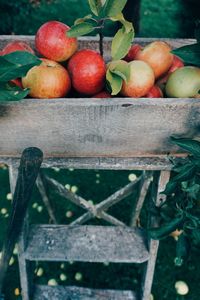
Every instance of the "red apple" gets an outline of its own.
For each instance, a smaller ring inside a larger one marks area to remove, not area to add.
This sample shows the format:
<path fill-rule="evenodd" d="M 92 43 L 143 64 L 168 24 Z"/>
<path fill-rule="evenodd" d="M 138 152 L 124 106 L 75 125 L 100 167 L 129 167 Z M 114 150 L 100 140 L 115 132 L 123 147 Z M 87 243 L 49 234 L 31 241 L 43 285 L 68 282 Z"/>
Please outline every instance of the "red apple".
<path fill-rule="evenodd" d="M 163 93 L 159 86 L 155 85 L 148 91 L 148 92 L 145 96 L 145 98 L 163 98 Z"/>
<path fill-rule="evenodd" d="M 139 98 L 145 96 L 148 92 L 153 86 L 155 81 L 154 71 L 153 70 L 146 62 L 137 60 L 136 60 L 129 62 L 130 68 L 130 77 L 128 81 L 129 82 L 123 82 L 121 93 L 123 96 Z"/>
<path fill-rule="evenodd" d="M 164 82 L 164 85 L 167 81 L 169 77 L 169 75 L 179 68 L 183 67 L 184 65 L 183 61 L 178 57 L 174 55 L 173 56 L 173 60 L 172 65 L 168 71 L 167 74 L 166 74 L 163 76 L 158 80 L 158 84 L 163 84 Z"/>
<path fill-rule="evenodd" d="M 23 89 L 22 82 L 20 78 L 16 78 L 18 79 L 14 79 L 9 82 L 11 82 L 15 85 Z"/>
<path fill-rule="evenodd" d="M 30 69 L 24 78 L 22 78 L 22 83 L 24 88 L 29 88 L 31 97 L 44 99 L 51 98 L 60 98 L 66 96 L 69 91 L 71 87 L 71 81 L 67 70 L 63 66 L 56 62 L 46 59 L 42 59 L 42 63 L 38 66 L 34 66 L 34 67 Z"/>
<path fill-rule="evenodd" d="M 173 55 L 171 52 L 171 48 L 167 43 L 160 41 L 155 41 L 145 46 L 143 50 L 138 52 L 136 55 L 136 59 L 144 61 L 150 65 L 154 71 L 155 77 L 156 78 L 160 77 L 161 76 L 167 72 L 171 66 L 173 61 Z"/>
<path fill-rule="evenodd" d="M 34 54 L 34 52 L 32 48 L 26 43 L 24 42 L 15 41 L 7 44 L 0 53 L 0 55 L 4 55 L 17 51 L 24 51 L 29 52 L 33 54 Z M 22 85 L 21 80 L 22 79 L 19 78 L 11 80 L 12 83 L 21 88 L 23 88 Z"/>
<path fill-rule="evenodd" d="M 77 40 L 76 38 L 71 38 L 67 36 L 67 32 L 70 28 L 70 27 L 63 23 L 56 21 L 49 21 L 41 26 L 37 32 L 35 39 L 35 43 L 37 51 L 42 55 L 47 58 L 58 62 L 66 61 L 68 59 L 74 54 L 77 49 L 78 45 Z"/>
<path fill-rule="evenodd" d="M 96 94 L 93 96 L 91 97 L 94 98 L 112 98 L 111 94 L 109 92 L 105 91 L 101 91 L 101 92 Z"/>
<path fill-rule="evenodd" d="M 71 76 L 72 81 L 72 85 L 77 92 L 87 95 L 93 95 L 99 93 L 103 89 L 105 84 L 106 70 L 106 66 L 104 61 L 101 55 L 97 52 L 93 50 L 87 49 L 83 49 L 74 54 L 69 61 L 68 65 L 68 69 Z"/>
<path fill-rule="evenodd" d="M 29 52 L 33 54 L 34 54 L 34 51 L 33 50 L 27 43 L 18 41 L 13 41 L 15 42 L 11 42 L 6 45 L 2 50 L 0 55 L 4 55 L 17 51 L 24 51 Z"/>
<path fill-rule="evenodd" d="M 178 57 L 175 55 L 173 55 L 173 60 L 172 65 L 169 70 L 168 73 L 172 73 L 173 72 L 177 69 L 183 67 L 184 65 L 183 61 Z"/>
<path fill-rule="evenodd" d="M 131 60 L 135 60 L 136 56 L 138 53 L 139 52 L 143 49 L 142 48 L 139 44 L 136 44 L 132 45 L 128 53 L 123 59 L 128 62 L 133 61 Z"/>

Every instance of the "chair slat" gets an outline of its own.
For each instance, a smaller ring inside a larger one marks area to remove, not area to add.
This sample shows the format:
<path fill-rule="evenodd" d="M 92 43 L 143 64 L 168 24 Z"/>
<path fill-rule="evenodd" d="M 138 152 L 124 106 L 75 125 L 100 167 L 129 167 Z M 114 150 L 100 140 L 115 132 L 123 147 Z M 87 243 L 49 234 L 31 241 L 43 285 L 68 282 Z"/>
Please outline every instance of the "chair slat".
<path fill-rule="evenodd" d="M 132 291 L 109 290 L 105 290 L 91 289 L 79 287 L 75 287 L 53 286 L 47 286 L 37 285 L 35 291 L 34 297 L 33 300 L 51 300 L 49 299 L 58 300 L 92 300 L 90 299 L 97 300 L 136 300 L 136 294 Z"/>
<path fill-rule="evenodd" d="M 142 263 L 148 260 L 149 254 L 146 245 L 146 238 L 144 233 L 142 230 L 121 226 L 94 226 L 90 225 L 80 226 L 52 225 L 32 225 L 30 228 L 27 246 L 25 253 L 26 260 L 49 261 L 74 261 L 97 262 L 113 262 L 136 263 Z"/>

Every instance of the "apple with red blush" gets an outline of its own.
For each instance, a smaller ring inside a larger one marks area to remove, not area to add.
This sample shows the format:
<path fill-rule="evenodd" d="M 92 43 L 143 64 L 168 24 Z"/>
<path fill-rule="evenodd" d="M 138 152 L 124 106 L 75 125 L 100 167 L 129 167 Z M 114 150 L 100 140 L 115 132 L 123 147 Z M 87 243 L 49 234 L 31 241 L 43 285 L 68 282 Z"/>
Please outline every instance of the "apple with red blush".
<path fill-rule="evenodd" d="M 73 87 L 78 93 L 86 95 L 94 95 L 102 91 L 105 85 L 106 71 L 106 65 L 102 56 L 97 52 L 93 50 L 87 49 L 82 49 L 74 54 L 70 59 L 68 65 L 68 69 L 72 82 Z"/>
<path fill-rule="evenodd" d="M 69 26 L 61 22 L 55 21 L 50 21 L 45 23 L 38 29 L 38 30 L 35 37 L 35 45 L 37 50 L 40 54 L 46 58 L 59 62 L 62 62 L 68 60 L 76 51 L 78 47 L 78 45 L 77 38 L 68 37 L 67 32 L 70 28 Z"/>

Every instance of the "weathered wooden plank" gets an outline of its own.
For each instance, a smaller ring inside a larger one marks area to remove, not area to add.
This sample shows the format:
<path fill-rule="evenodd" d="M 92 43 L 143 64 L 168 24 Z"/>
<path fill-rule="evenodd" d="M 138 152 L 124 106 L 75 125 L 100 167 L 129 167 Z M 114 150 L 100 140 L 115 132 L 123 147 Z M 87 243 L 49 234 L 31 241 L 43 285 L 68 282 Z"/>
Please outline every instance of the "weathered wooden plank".
<path fill-rule="evenodd" d="M 14 247 L 20 235 L 22 228 L 24 219 L 28 206 L 29 201 L 31 196 L 34 184 L 42 161 L 42 152 L 38 149 L 34 148 L 24 149 L 20 163 L 18 175 L 15 189 L 13 197 L 13 201 L 7 230 L 2 249 L 2 255 L 0 261 L 0 293 L 1 293 L 5 276 Z"/>
<path fill-rule="evenodd" d="M 169 159 L 167 155 L 155 157 L 138 157 L 128 158 L 118 157 L 112 158 L 114 157 L 109 157 L 79 158 L 45 158 L 41 167 L 44 168 L 49 168 L 53 167 L 64 168 L 87 169 L 97 169 L 102 170 L 100 169 L 123 170 L 171 170 L 172 166 L 173 166 Z M 0 161 L 1 163 L 9 166 L 11 163 L 11 158 L 5 156 L 1 156 Z M 174 158 L 178 162 L 183 158 Z M 15 158 L 16 162 L 18 162 L 20 158 Z"/>
<path fill-rule="evenodd" d="M 28 210 L 27 212 L 24 221 L 24 222 L 21 235 L 17 244 L 18 250 L 18 254 L 19 270 L 20 278 L 21 292 L 23 296 L 23 300 L 29 300 L 29 296 L 31 293 L 33 281 L 33 272 L 31 264 L 31 262 L 26 260 L 24 257 L 24 251 L 26 243 L 26 239 L 29 227 L 28 218 Z M 14 194 L 17 179 L 18 171 L 18 163 L 14 158 L 9 166 L 9 172 L 10 186 L 12 194 Z"/>
<path fill-rule="evenodd" d="M 35 289 L 35 292 L 33 300 L 88 300 L 136 300 L 137 298 L 136 293 L 132 291 L 110 290 L 97 289 L 93 289 L 78 287 L 56 286 L 51 286 L 37 285 Z"/>
<path fill-rule="evenodd" d="M 150 256 L 146 266 L 144 281 L 142 287 L 142 295 L 141 300 L 149 300 L 152 286 L 153 282 L 154 273 L 156 262 L 159 245 L 159 241 L 157 240 L 150 239 L 149 244 L 149 250 Z M 155 199 L 156 197 L 156 201 L 155 206 L 160 206 L 166 199 L 166 195 L 160 193 L 165 189 L 167 183 L 168 183 L 170 176 L 170 172 L 168 171 L 162 171 L 160 174 L 158 185 L 157 193 Z M 154 226 L 157 222 L 158 220 L 150 216 L 150 220 L 151 226 Z"/>
<path fill-rule="evenodd" d="M 55 216 L 53 209 L 47 194 L 47 191 L 45 183 L 43 179 L 42 173 L 39 173 L 36 183 L 37 186 L 43 202 L 47 210 L 51 221 L 55 224 L 57 224 L 58 223 Z"/>
<path fill-rule="evenodd" d="M 35 146 L 43 150 L 46 157 L 133 157 L 166 155 L 168 153 L 175 155 L 177 154 L 177 147 L 172 144 L 169 139 L 171 135 L 185 135 L 193 137 L 197 136 L 199 125 L 200 103 L 199 99 L 144 99 L 116 98 L 109 101 L 105 99 L 99 100 L 83 98 L 81 99 L 67 99 L 45 100 L 27 99 L 17 103 L 16 102 L 0 103 L 0 156 L 19 156 L 23 149 L 27 147 Z"/>
<path fill-rule="evenodd" d="M 133 209 L 130 224 L 131 227 L 137 226 L 137 225 L 141 210 L 142 210 L 143 204 L 145 200 L 149 187 L 151 182 L 152 172 L 146 173 L 144 171 L 143 180 L 141 180 L 139 190 L 139 197 L 135 204 L 134 208 Z"/>
<path fill-rule="evenodd" d="M 180 39 L 160 38 L 135 38 L 133 42 L 138 43 L 143 46 L 152 41 L 159 40 L 165 41 L 171 45 L 174 48 L 180 47 L 187 44 L 191 44 L 195 42 L 195 40 L 193 39 Z M 34 36 L 29 36 L 5 35 L 1 35 L 0 38 L 0 49 L 1 49 L 8 43 L 12 41 L 19 41 L 28 42 L 31 47 L 35 48 L 34 41 Z M 79 48 L 88 48 L 88 47 L 92 49 L 97 50 L 99 49 L 98 38 L 96 37 L 80 37 L 79 40 Z M 111 45 L 111 38 L 104 38 L 104 51 L 110 51 Z"/>
<path fill-rule="evenodd" d="M 73 226 L 73 227 L 61 225 L 32 225 L 30 228 L 27 246 L 25 253 L 26 259 L 30 260 L 63 261 L 76 261 L 99 262 L 125 262 L 129 263 L 133 262 L 137 263 L 141 263 L 148 260 L 149 254 L 146 247 L 146 238 L 144 233 L 142 230 L 119 226 L 91 226 L 87 225 L 83 226 Z"/>

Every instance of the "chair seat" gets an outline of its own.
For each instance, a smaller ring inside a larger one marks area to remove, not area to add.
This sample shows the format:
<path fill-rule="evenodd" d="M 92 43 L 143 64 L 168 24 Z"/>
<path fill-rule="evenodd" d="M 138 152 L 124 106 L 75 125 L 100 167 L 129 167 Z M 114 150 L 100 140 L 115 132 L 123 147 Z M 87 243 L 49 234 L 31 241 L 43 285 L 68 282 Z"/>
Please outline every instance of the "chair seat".
<path fill-rule="evenodd" d="M 92 289 L 79 287 L 56 286 L 35 285 L 35 289 L 34 296 L 33 295 L 33 300 L 93 300 L 134 300 L 138 299 L 135 292 L 131 291 L 109 290 Z"/>
<path fill-rule="evenodd" d="M 149 254 L 147 249 L 145 232 L 143 230 L 120 226 L 100 226 L 86 225 L 82 226 L 52 225 L 32 225 L 30 228 L 27 243 L 27 247 L 24 254 L 27 260 L 48 261 L 71 261 L 94 262 L 111 262 L 134 263 L 143 263 L 149 259 Z"/>

